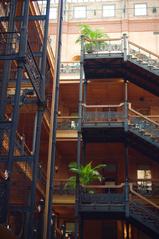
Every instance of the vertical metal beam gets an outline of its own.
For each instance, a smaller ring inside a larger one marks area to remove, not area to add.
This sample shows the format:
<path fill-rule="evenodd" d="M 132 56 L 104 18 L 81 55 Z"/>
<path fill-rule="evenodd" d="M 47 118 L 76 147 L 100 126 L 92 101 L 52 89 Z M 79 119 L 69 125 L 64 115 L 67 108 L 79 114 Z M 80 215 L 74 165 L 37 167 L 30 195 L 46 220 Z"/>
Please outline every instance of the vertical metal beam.
<path fill-rule="evenodd" d="M 81 37 L 81 49 L 80 66 L 80 78 L 79 95 L 78 112 L 79 117 L 78 124 L 78 133 L 77 150 L 77 163 L 78 167 L 80 167 L 81 149 L 81 139 L 82 141 L 81 133 L 82 115 L 82 108 L 83 92 L 82 93 L 83 87 L 83 71 L 84 73 L 83 67 L 84 49 L 84 40 L 82 35 Z M 79 227 L 79 215 L 78 211 L 79 197 L 79 178 L 77 177 L 76 195 L 75 215 L 76 219 L 75 228 L 75 239 L 78 239 Z"/>
<path fill-rule="evenodd" d="M 53 193 L 54 177 L 54 173 L 56 154 L 56 132 L 57 124 L 58 108 L 59 88 L 59 81 L 60 67 L 61 53 L 61 49 L 62 41 L 61 43 L 62 32 L 63 12 L 63 0 L 59 0 L 58 14 L 58 18 L 57 37 L 56 46 L 55 63 L 54 84 L 54 88 L 52 94 L 51 118 L 50 132 L 49 139 L 49 150 L 48 155 L 47 176 L 47 181 L 46 190 L 45 205 L 44 222 L 44 226 L 43 239 L 50 239 L 51 237 L 51 223 L 52 207 Z"/>
<path fill-rule="evenodd" d="M 15 91 L 14 106 L 12 120 L 12 126 L 10 138 L 9 147 L 8 167 L 8 172 L 11 173 L 12 171 L 13 162 L 14 148 L 16 136 L 16 132 L 18 123 L 19 115 L 19 107 L 20 97 L 21 81 L 22 81 L 24 65 L 22 61 L 20 61 L 19 63 L 18 61 L 17 74 L 16 87 Z M 19 53 L 20 57 L 24 57 L 26 51 L 27 43 L 27 31 L 28 25 L 29 7 L 29 0 L 25 0 L 23 4 L 23 11 L 24 17 L 23 15 L 23 20 L 21 28 L 20 38 Z"/>
<path fill-rule="evenodd" d="M 36 195 L 36 186 L 38 171 L 39 158 L 40 144 L 41 131 L 44 108 L 45 103 L 43 102 L 42 105 L 38 105 L 38 110 L 36 114 L 35 121 L 34 131 L 33 146 L 33 150 L 32 150 L 34 157 L 33 156 L 32 176 L 31 194 L 30 207 L 30 211 L 28 228 L 27 233 L 27 237 L 28 239 L 32 239 L 34 235 L 33 234 L 34 211 L 35 207 Z M 47 0 L 46 11 L 45 21 L 44 28 L 44 35 L 42 45 L 42 51 L 41 68 L 42 80 L 40 83 L 40 93 L 42 100 L 45 101 L 45 78 L 46 64 L 47 44 L 48 33 L 49 19 L 50 4 L 50 0 Z"/>
<path fill-rule="evenodd" d="M 8 61 L 5 61 L 3 72 L 2 81 L 2 85 L 0 95 L 0 119 L 2 119 L 3 121 L 4 117 L 5 109 L 7 101 L 7 90 L 9 78 L 10 76 L 11 60 L 6 60 Z M 10 11 L 8 25 L 8 32 L 14 32 L 14 21 L 16 9 L 16 4 L 17 0 L 12 0 L 10 4 Z M 9 39 L 9 41 L 7 38 L 7 43 L 9 43 L 6 47 L 6 53 L 9 53 L 11 49 L 10 50 L 11 46 L 10 41 L 12 41 L 12 37 L 10 34 Z"/>
<path fill-rule="evenodd" d="M 127 61 L 128 57 L 128 41 L 127 34 L 124 33 L 123 36 L 123 43 L 124 57 L 124 61 Z"/>
<path fill-rule="evenodd" d="M 48 33 L 49 25 L 49 21 L 50 5 L 50 0 L 47 0 L 46 9 L 45 23 L 44 26 L 44 36 L 43 41 L 42 54 L 41 69 L 41 73 L 43 81 L 41 83 L 41 89 L 42 99 L 45 100 L 45 84 L 46 80 L 45 77 L 46 63 L 46 59 L 47 45 Z"/>
<path fill-rule="evenodd" d="M 129 131 L 128 130 L 128 83 L 125 79 L 124 84 L 125 96 L 125 100 L 124 104 L 125 108 L 125 118 L 124 116 L 125 120 L 124 118 L 124 124 L 125 132 Z"/>

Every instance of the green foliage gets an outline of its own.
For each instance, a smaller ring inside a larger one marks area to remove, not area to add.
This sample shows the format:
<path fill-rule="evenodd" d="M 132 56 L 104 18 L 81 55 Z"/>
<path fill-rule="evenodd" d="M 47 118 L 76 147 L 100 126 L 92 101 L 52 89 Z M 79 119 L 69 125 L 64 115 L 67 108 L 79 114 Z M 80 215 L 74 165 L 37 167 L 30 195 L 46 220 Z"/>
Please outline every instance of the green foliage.
<path fill-rule="evenodd" d="M 80 36 L 81 34 L 86 40 L 90 41 L 85 44 L 86 51 L 88 52 L 94 51 L 92 50 L 98 47 L 104 47 L 102 46 L 106 45 L 106 43 L 101 41 L 100 42 L 97 40 L 103 39 L 108 37 L 103 31 L 99 29 L 95 29 L 95 30 L 90 27 L 89 25 L 85 24 L 81 24 L 80 27 Z M 76 43 L 80 43 L 81 41 L 81 36 L 76 40 Z"/>
<path fill-rule="evenodd" d="M 98 170 L 103 168 L 106 167 L 106 164 L 100 164 L 94 167 L 92 166 L 92 162 L 89 162 L 88 164 L 84 165 L 81 165 L 79 168 L 76 162 L 73 162 L 69 164 L 69 169 L 73 174 L 74 172 L 75 176 L 73 176 L 69 178 L 67 184 L 66 182 L 66 186 L 71 188 L 75 189 L 76 185 L 76 175 L 78 175 L 79 177 L 80 185 L 88 185 L 92 183 L 94 181 L 100 181 L 102 180 L 102 176 L 99 172 Z"/>

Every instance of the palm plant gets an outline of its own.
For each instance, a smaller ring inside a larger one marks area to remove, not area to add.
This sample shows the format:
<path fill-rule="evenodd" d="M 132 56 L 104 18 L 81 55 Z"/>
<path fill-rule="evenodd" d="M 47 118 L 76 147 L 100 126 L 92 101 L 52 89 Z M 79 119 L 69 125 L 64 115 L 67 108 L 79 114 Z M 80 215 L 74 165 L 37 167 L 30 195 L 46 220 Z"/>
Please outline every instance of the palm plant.
<path fill-rule="evenodd" d="M 77 174 L 79 177 L 79 181 L 80 185 L 88 185 L 95 181 L 99 181 L 101 182 L 103 177 L 102 176 L 98 170 L 102 169 L 102 168 L 106 167 L 106 164 L 100 164 L 94 167 L 92 166 L 92 162 L 87 163 L 89 164 L 83 165 L 77 166 L 79 165 L 75 162 L 71 162 L 69 165 L 69 170 L 76 175 L 69 178 L 67 184 L 66 182 L 66 186 L 71 188 L 74 189 L 76 188 L 76 180 Z"/>
<path fill-rule="evenodd" d="M 99 29 L 95 29 L 95 30 L 90 27 L 89 25 L 85 24 L 81 24 L 80 27 L 80 36 L 81 34 L 84 38 L 84 39 L 88 41 L 89 42 L 85 43 L 85 48 L 87 52 L 91 52 L 98 47 L 99 48 L 103 47 L 103 46 L 107 44 L 103 41 L 98 41 L 108 37 L 107 34 L 106 34 Z M 81 35 L 76 41 L 76 43 L 80 43 L 81 41 Z"/>

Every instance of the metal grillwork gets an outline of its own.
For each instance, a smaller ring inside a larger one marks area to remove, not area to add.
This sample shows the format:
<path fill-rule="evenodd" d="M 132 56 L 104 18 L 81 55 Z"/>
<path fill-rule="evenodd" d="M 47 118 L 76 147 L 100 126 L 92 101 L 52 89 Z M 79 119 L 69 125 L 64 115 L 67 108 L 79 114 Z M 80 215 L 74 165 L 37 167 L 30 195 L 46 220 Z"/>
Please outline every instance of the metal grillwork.
<path fill-rule="evenodd" d="M 125 115 L 124 114 L 124 110 L 123 108 L 124 104 L 122 104 L 118 105 L 83 105 L 83 123 L 94 122 L 123 122 L 124 120 Z M 102 113 L 101 111 L 102 108 Z"/>
<path fill-rule="evenodd" d="M 84 42 L 84 52 L 87 54 L 91 53 L 92 54 L 98 54 L 115 53 L 119 53 L 123 52 L 123 42 L 121 38 L 113 39 L 108 39 L 110 38 L 106 39 L 105 39 L 97 41 L 92 41 L 88 39 L 87 38 Z"/>
<path fill-rule="evenodd" d="M 40 99 L 41 99 L 40 90 L 40 83 L 42 79 L 42 76 L 41 75 L 35 59 L 34 57 L 30 46 L 28 42 L 27 49 L 27 51 L 25 59 L 25 67 L 29 77 L 31 81 L 33 86 L 36 93 L 39 98 Z"/>
<path fill-rule="evenodd" d="M 67 118 L 63 117 L 59 117 L 58 120 L 58 124 L 57 129 L 60 130 L 77 130 L 78 128 L 78 121 L 77 117 L 73 117 L 69 118 L 69 117 Z"/>
<path fill-rule="evenodd" d="M 147 138 L 149 139 L 155 143 L 159 143 L 159 124 L 156 122 L 152 120 L 151 120 L 143 115 L 136 111 L 131 108 L 129 108 L 129 128 L 134 132 L 145 138 Z"/>
<path fill-rule="evenodd" d="M 155 69 L 159 69 L 159 56 L 157 54 L 153 53 L 150 51 L 146 50 L 146 49 L 141 47 L 136 44 L 133 43 L 129 41 L 129 54 L 131 58 L 135 58 L 138 62 L 145 64 L 149 67 L 153 67 Z"/>
<path fill-rule="evenodd" d="M 63 73 L 79 73 L 80 71 L 80 63 L 78 62 L 62 62 L 60 68 L 60 72 Z"/>
<path fill-rule="evenodd" d="M 17 32 L 0 32 L 0 55 L 2 59 L 2 56 L 6 56 L 14 54 L 18 54 L 19 52 L 19 46 L 20 34 Z"/>
<path fill-rule="evenodd" d="M 129 205 L 130 205 L 130 216 L 137 220 L 139 222 L 143 224 L 157 234 L 158 234 L 159 222 L 159 218 L 158 213 L 153 213 L 155 212 L 151 209 L 145 207 L 147 206 L 140 204 L 142 203 L 131 201 Z"/>

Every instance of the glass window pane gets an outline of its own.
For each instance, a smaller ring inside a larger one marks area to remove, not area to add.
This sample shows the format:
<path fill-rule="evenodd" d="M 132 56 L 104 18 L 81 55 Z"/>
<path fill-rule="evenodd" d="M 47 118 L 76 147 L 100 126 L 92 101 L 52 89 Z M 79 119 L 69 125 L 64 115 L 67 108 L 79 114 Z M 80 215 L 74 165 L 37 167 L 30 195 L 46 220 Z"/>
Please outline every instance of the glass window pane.
<path fill-rule="evenodd" d="M 74 7 L 74 18 L 86 18 L 86 7 L 82 6 L 78 7 Z"/>
<path fill-rule="evenodd" d="M 103 17 L 111 17 L 115 16 L 115 5 L 104 5 L 103 8 Z"/>
<path fill-rule="evenodd" d="M 135 16 L 143 16 L 147 15 L 147 5 L 145 4 L 135 4 Z"/>
<path fill-rule="evenodd" d="M 57 8 L 50 8 L 50 19 L 57 19 Z"/>

